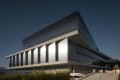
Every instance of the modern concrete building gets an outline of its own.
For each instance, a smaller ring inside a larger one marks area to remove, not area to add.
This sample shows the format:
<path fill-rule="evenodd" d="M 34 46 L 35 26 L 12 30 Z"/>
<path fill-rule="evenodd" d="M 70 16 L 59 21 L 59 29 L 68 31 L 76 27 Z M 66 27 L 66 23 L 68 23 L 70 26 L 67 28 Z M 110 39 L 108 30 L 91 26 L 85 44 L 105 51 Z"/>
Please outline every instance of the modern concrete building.
<path fill-rule="evenodd" d="M 50 25 L 43 29 L 28 37 L 23 40 L 23 50 L 10 55 L 5 57 L 7 59 L 9 59 L 9 69 L 24 70 L 43 70 L 54 71 L 58 70 L 61 71 L 66 70 L 72 72 L 78 72 L 84 74 L 86 74 L 92 72 L 93 69 L 105 69 L 105 65 L 101 64 L 103 65 L 96 64 L 98 65 L 92 64 L 95 62 L 101 60 L 107 60 L 111 59 L 111 58 L 104 54 L 100 52 L 88 30 L 85 24 L 78 11 L 77 11 L 58 21 L 51 25 Z"/>

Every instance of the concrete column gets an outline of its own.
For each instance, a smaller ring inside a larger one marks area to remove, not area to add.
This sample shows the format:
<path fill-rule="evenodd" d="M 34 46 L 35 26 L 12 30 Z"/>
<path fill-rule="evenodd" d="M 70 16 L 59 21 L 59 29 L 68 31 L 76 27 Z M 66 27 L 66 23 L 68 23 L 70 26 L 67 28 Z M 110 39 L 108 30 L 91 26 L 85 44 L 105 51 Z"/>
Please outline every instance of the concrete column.
<path fill-rule="evenodd" d="M 15 66 L 17 66 L 17 55 L 15 55 Z"/>
<path fill-rule="evenodd" d="M 46 45 L 45 45 L 41 47 L 40 52 L 40 59 L 41 63 L 45 63 L 46 61 Z"/>
<path fill-rule="evenodd" d="M 28 53 L 28 65 L 32 64 L 31 63 L 31 50 L 29 50 Z"/>
<path fill-rule="evenodd" d="M 68 58 L 68 38 L 66 38 L 62 40 L 58 43 L 58 58 L 59 56 L 58 61 L 60 61 L 67 60 Z"/>
<path fill-rule="evenodd" d="M 33 53 L 34 55 L 34 64 L 37 64 L 38 62 L 38 48 L 34 49 Z"/>
<path fill-rule="evenodd" d="M 19 55 L 19 66 L 21 66 L 21 52 Z"/>
<path fill-rule="evenodd" d="M 56 43 L 55 42 L 51 43 L 48 47 L 48 58 L 49 56 L 48 60 L 49 58 L 48 62 L 55 62 L 56 54 L 56 45 L 55 47 Z"/>
<path fill-rule="evenodd" d="M 23 65 L 26 65 L 26 60 L 25 51 L 23 54 Z"/>

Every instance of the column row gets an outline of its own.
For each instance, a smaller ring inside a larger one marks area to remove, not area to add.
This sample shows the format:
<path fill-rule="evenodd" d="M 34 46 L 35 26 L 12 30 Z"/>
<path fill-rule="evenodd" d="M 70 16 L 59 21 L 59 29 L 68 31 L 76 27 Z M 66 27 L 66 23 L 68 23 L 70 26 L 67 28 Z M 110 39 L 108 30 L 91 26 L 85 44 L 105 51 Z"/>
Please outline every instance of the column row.
<path fill-rule="evenodd" d="M 67 38 L 60 41 L 54 42 L 50 44 L 48 44 L 38 47 L 34 49 L 32 49 L 28 51 L 23 52 L 12 56 L 10 56 L 9 60 L 10 58 L 10 67 L 18 66 L 22 66 L 27 65 L 36 64 L 45 63 L 58 61 L 67 60 L 68 54 L 68 39 Z"/>

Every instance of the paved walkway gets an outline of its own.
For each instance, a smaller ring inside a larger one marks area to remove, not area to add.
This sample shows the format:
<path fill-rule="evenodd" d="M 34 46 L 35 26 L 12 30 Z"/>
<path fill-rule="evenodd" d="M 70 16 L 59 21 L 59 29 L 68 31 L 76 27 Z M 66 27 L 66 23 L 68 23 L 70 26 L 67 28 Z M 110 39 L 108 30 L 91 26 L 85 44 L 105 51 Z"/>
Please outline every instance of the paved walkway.
<path fill-rule="evenodd" d="M 118 80 L 118 78 L 120 74 L 116 73 L 96 73 L 94 74 L 82 79 L 78 79 L 81 80 Z"/>

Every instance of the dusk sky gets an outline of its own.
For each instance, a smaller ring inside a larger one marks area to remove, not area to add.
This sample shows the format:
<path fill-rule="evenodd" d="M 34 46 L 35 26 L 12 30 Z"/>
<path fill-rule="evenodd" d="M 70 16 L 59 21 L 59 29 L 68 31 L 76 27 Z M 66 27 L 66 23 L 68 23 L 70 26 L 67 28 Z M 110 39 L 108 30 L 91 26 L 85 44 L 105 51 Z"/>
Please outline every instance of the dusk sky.
<path fill-rule="evenodd" d="M 113 58 L 120 58 L 120 1 L 118 0 L 0 0 L 0 67 L 2 66 L 6 67 L 10 64 L 8 64 L 8 60 L 4 59 L 4 57 L 10 54 L 12 54 L 21 50 L 22 50 L 22 40 L 28 36 L 51 24 L 68 15 L 72 13 L 77 10 L 79 11 L 91 34 L 94 40 L 100 51 L 109 56 Z"/>

